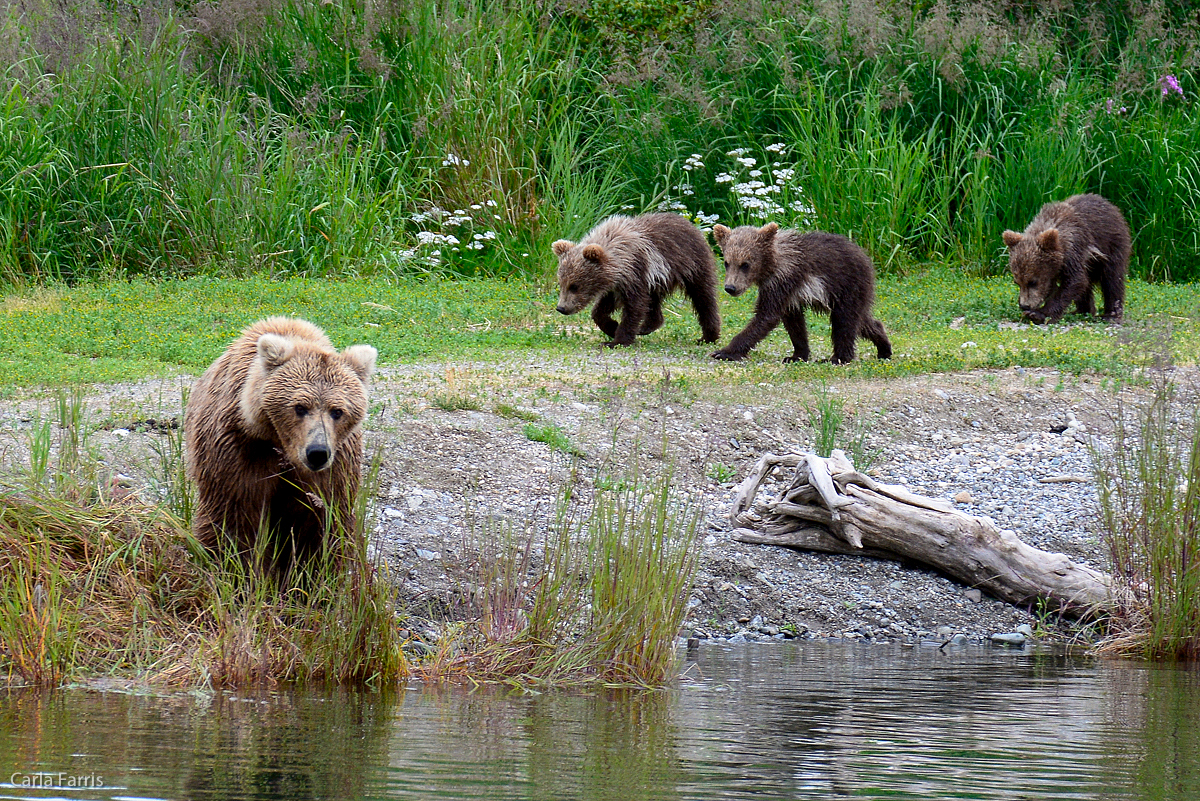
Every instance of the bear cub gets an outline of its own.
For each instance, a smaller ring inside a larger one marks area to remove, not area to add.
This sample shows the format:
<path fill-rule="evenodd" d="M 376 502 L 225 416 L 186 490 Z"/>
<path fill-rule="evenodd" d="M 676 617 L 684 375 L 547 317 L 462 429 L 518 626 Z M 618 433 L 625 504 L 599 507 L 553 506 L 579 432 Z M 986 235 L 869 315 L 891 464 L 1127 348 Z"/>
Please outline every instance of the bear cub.
<path fill-rule="evenodd" d="M 1072 302 L 1080 314 L 1096 314 L 1094 288 L 1098 283 L 1103 299 L 1103 320 L 1121 322 L 1125 295 L 1125 282 L 1131 250 L 1130 230 L 1120 210 L 1100 195 L 1081 193 L 1061 202 L 1046 203 L 1022 234 L 1007 229 L 1002 236 L 1009 250 L 1009 267 L 1019 291 L 1019 306 L 1024 316 L 1036 323 L 1057 322 Z"/>
<path fill-rule="evenodd" d="M 686 218 L 671 213 L 654 213 L 633 217 L 617 215 L 602 221 L 577 244 L 564 239 L 553 242 L 552 248 L 558 259 L 557 277 L 560 293 L 556 309 L 565 316 L 577 313 L 595 301 L 591 319 L 612 340 L 603 344 L 609 347 L 632 345 L 637 335 L 647 335 L 663 325 L 662 299 L 681 288 L 687 294 L 698 317 L 704 343 L 717 342 L 720 332 L 715 259 L 703 234 Z M 624 309 L 619 325 L 611 315 L 616 308 Z"/>
<path fill-rule="evenodd" d="M 253 324 L 211 365 L 193 387 L 185 413 L 185 439 L 188 471 L 199 491 L 193 527 L 198 541 L 212 550 L 230 543 L 244 559 L 253 554 L 261 534 L 271 538 L 264 544 L 266 558 L 280 571 L 319 552 L 332 524 L 333 530 L 350 531 L 354 528 L 353 501 L 359 485 L 362 454 L 361 424 L 367 413 L 367 391 L 378 353 L 370 345 L 356 345 L 338 353 L 321 330 L 305 320 L 274 317 Z"/>
<path fill-rule="evenodd" d="M 724 360 L 741 360 L 782 321 L 795 349 L 784 363 L 811 359 L 804 310 L 809 309 L 830 313 L 833 349 L 832 362 L 836 364 L 850 363 L 855 357 L 855 340 L 860 337 L 873 341 L 880 359 L 890 358 L 893 349 L 882 324 L 872 316 L 876 268 L 865 251 L 846 237 L 828 233 L 781 230 L 773 221 L 760 228 L 744 226 L 733 229 L 718 224 L 712 231 L 723 254 L 726 271 L 725 291 L 736 297 L 755 284 L 759 289 L 754 317 L 745 329 L 712 357 Z"/>

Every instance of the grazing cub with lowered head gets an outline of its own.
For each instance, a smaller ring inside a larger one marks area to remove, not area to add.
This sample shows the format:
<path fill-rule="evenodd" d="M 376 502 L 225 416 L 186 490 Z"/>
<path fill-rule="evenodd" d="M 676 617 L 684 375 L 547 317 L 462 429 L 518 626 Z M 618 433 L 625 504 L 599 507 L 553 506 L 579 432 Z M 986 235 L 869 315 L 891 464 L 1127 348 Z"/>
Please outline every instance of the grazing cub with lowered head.
<path fill-rule="evenodd" d="M 753 285 L 760 287 L 754 316 L 746 328 L 712 356 L 723 360 L 741 360 L 782 321 L 791 339 L 794 352 L 784 363 L 811 359 L 804 310 L 811 309 L 830 313 L 833 347 L 832 363 L 848 363 L 855 358 L 855 341 L 859 336 L 874 342 L 880 359 L 890 358 L 893 349 L 882 324 L 871 315 L 874 299 L 875 269 L 865 250 L 843 236 L 821 232 L 803 233 L 781 229 L 773 221 L 760 228 L 745 225 L 732 230 L 719 224 L 712 231 L 723 253 L 726 270 L 725 291 L 737 297 Z"/>
<path fill-rule="evenodd" d="M 1119 209 L 1099 195 L 1083 194 L 1070 197 L 1065 201 L 1045 204 L 1022 234 L 1007 229 L 1002 236 L 1009 250 L 1010 270 L 1019 289 L 1019 306 L 1024 316 L 1036 323 L 1056 322 L 1072 302 L 1080 314 L 1096 314 L 1094 287 L 1099 284 L 1103 300 L 1103 319 L 1112 322 L 1121 322 L 1125 295 L 1125 282 L 1131 250 L 1131 239 L 1128 225 Z"/>
<path fill-rule="evenodd" d="M 702 233 L 688 220 L 676 214 L 656 213 L 637 217 L 613 216 L 599 224 L 577 244 L 563 239 L 551 244 L 558 259 L 557 277 L 560 290 L 557 310 L 564 315 L 575 314 L 595 301 L 592 320 L 611 340 L 606 346 L 632 346 L 636 336 L 649 334 L 663 325 L 662 299 L 682 288 L 691 301 L 701 326 L 703 343 L 717 342 L 721 330 L 716 294 L 717 279 L 714 257 Z M 624 310 L 619 325 L 611 316 L 618 307 Z"/>

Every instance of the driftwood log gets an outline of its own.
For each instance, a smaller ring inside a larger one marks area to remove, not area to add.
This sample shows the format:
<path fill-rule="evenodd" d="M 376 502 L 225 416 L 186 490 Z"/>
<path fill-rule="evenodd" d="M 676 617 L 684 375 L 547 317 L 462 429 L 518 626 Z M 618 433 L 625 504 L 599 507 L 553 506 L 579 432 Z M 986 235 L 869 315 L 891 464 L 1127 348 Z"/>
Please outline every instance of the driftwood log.
<path fill-rule="evenodd" d="M 1000 530 L 988 519 L 964 514 L 947 501 L 920 496 L 900 486 L 881 483 L 855 470 L 843 452 L 835 450 L 829 459 L 810 454 L 764 455 L 737 489 L 731 515 L 736 541 L 840 554 L 850 554 L 921 563 L 1012 604 L 1024 605 L 1043 598 L 1054 611 L 1077 617 L 1087 616 L 1109 605 L 1111 581 L 1109 575 L 1074 562 L 1064 555 L 1042 551 L 1021 541 L 1013 532 Z M 768 477 L 781 468 L 793 470 L 790 480 L 784 480 L 774 497 L 760 497 L 759 491 Z"/>

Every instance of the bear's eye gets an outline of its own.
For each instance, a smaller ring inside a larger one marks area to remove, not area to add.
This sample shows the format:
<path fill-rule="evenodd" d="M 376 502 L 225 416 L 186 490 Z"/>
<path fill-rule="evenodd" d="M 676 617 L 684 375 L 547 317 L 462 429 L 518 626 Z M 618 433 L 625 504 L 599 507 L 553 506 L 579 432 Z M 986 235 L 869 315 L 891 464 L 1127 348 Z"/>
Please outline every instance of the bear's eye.
<path fill-rule="evenodd" d="M 1031 289 L 1036 287 L 1037 285 L 1037 281 L 1032 281 L 1028 282 L 1027 287 Z"/>
<path fill-rule="evenodd" d="M 295 414 L 299 417 L 305 417 L 309 413 L 309 409 L 304 405 L 298 404 L 294 406 Z"/>
<path fill-rule="evenodd" d="M 340 408 L 332 408 L 329 413 L 331 418 L 335 421 L 340 420 L 344 413 Z"/>
<path fill-rule="evenodd" d="M 570 284 L 568 287 L 568 291 L 573 293 L 578 291 L 578 285 L 576 284 Z"/>
<path fill-rule="evenodd" d="M 739 270 L 743 272 L 747 272 L 749 268 L 749 266 L 748 262 L 744 262 L 739 266 Z"/>

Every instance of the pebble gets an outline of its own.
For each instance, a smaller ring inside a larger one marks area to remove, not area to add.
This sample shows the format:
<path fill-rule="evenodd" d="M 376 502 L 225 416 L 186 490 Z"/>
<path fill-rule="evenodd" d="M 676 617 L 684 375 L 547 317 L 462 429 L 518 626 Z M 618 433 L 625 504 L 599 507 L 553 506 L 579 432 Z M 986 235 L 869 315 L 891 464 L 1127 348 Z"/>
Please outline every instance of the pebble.
<path fill-rule="evenodd" d="M 1012 647 L 1023 647 L 1027 637 L 1023 634 L 1014 632 L 1012 633 L 1002 633 L 992 634 L 990 639 L 993 644 Z"/>

